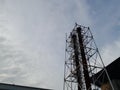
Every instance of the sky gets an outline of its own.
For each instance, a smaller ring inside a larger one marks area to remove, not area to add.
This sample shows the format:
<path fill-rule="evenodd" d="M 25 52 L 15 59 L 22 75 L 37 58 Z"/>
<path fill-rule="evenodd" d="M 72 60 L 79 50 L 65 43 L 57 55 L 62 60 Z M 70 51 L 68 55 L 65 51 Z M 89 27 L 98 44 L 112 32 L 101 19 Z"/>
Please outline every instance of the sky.
<path fill-rule="evenodd" d="M 0 0 L 0 63 L 0 83 L 9 83 L 13 84 L 31 86 L 35 87 L 48 88 L 56 90 L 62 90 L 63 86 L 64 67 L 65 55 L 65 34 L 71 32 L 76 22 L 79 24 L 86 26 L 89 26 L 93 34 L 98 47 L 105 64 L 107 65 L 120 56 L 120 29 L 120 11 L 119 0 Z"/>

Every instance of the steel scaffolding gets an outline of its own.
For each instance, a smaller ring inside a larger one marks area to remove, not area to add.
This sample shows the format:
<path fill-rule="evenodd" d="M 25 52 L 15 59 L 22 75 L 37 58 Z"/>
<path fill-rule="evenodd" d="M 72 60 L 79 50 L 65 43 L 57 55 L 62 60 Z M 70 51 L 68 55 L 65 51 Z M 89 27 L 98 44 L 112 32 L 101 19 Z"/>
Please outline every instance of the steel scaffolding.
<path fill-rule="evenodd" d="M 107 74 L 107 72 L 105 68 L 104 64 L 97 47 L 95 43 L 94 39 L 89 27 L 87 27 L 76 24 L 72 31 L 68 37 L 66 37 L 66 41 L 65 60 L 64 79 L 64 83 L 63 90 L 99 90 L 98 86 L 95 85 L 96 82 L 99 77 L 99 75 L 94 81 L 92 77 L 92 76 L 99 71 L 103 69 L 106 73 Z M 110 82 L 110 83 L 112 87 L 111 79 L 110 81 L 109 75 L 107 75 Z"/>

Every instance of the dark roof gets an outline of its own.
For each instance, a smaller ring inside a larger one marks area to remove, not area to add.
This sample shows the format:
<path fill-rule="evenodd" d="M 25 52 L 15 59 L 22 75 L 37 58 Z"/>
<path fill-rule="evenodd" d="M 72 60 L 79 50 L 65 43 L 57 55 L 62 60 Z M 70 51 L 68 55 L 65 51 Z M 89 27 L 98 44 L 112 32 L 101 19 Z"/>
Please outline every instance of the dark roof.
<path fill-rule="evenodd" d="M 106 69 L 108 73 L 111 80 L 115 79 L 120 80 L 120 57 L 118 58 L 112 62 L 112 63 L 107 66 L 106 65 Z M 104 69 L 103 69 L 97 73 L 96 74 L 92 76 L 92 82 L 96 80 L 95 84 L 100 87 L 102 84 L 108 82 L 108 79 Z"/>
<path fill-rule="evenodd" d="M 12 84 L 0 83 L 0 90 L 49 90 L 51 89 L 46 89 L 33 87 L 28 86 L 16 85 Z"/>

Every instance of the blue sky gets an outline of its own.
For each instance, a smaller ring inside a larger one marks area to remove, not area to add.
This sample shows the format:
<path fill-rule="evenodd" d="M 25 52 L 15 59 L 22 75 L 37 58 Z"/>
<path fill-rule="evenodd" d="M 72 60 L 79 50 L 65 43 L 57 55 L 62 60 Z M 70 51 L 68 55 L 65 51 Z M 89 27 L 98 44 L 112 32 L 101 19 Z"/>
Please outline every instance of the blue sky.
<path fill-rule="evenodd" d="M 120 7 L 119 5 L 120 1 L 118 0 L 80 0 L 58 0 L 60 1 L 52 0 L 0 0 L 0 57 L 1 62 L 0 67 L 0 82 L 17 84 L 30 86 L 50 88 L 56 90 L 62 90 L 63 80 L 64 65 L 65 33 L 71 32 L 76 22 L 82 25 L 88 26 L 90 27 L 102 56 L 106 65 L 118 57 L 120 52 L 120 35 L 119 37 L 120 32 L 119 27 L 120 29 L 120 10 L 119 12 Z"/>
<path fill-rule="evenodd" d="M 105 43 L 111 42 L 111 40 L 112 40 L 118 39 L 119 33 L 120 35 L 119 26 L 120 18 L 120 14 L 119 7 L 120 9 L 119 2 L 118 0 L 111 0 L 109 1 L 105 0 L 107 1 L 102 0 L 98 0 L 94 1 L 93 0 L 89 0 L 88 2 L 91 8 L 92 20 L 94 21 L 94 25 L 98 31 L 100 33 L 105 37 L 104 40 L 101 41 Z M 100 38 L 103 39 L 99 36 L 98 35 L 99 39 L 97 40 L 100 40 Z M 109 36 L 111 37 L 108 37 Z"/>

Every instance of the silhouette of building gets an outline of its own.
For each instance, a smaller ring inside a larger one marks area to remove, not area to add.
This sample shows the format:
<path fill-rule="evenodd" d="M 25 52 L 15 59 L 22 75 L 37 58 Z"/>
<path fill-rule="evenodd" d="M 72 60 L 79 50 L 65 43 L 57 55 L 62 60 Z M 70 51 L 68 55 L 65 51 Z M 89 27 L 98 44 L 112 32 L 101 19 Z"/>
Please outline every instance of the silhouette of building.
<path fill-rule="evenodd" d="M 0 90 L 51 90 L 49 89 L 38 88 L 34 87 L 24 86 L 11 84 L 0 83 Z"/>
<path fill-rule="evenodd" d="M 120 57 L 118 58 L 111 63 L 105 67 L 107 71 L 112 82 L 112 84 L 114 88 L 114 90 L 120 90 L 120 69 L 119 71 L 120 67 Z M 104 70 L 103 68 L 102 70 L 95 74 L 95 76 L 94 74 L 92 78 L 95 78 L 91 80 L 96 80 L 95 84 L 99 87 L 101 87 L 102 90 L 112 90 L 111 86 L 108 79 L 106 74 Z"/>

